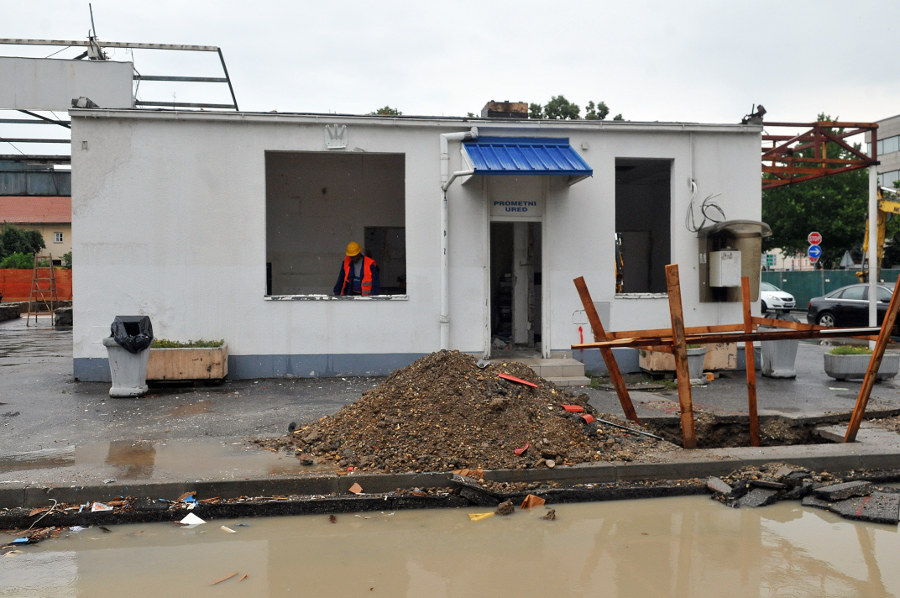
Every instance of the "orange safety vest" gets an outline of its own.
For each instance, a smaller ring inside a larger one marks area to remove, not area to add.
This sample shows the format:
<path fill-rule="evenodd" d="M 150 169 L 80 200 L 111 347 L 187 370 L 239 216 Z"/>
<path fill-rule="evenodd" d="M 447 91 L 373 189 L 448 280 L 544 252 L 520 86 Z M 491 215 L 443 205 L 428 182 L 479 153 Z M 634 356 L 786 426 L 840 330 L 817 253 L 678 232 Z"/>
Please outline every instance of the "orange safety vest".
<path fill-rule="evenodd" d="M 373 283 L 372 274 L 372 267 L 375 266 L 375 261 L 367 256 L 363 256 L 363 268 L 361 284 L 361 295 L 366 296 L 371 295 Z M 344 296 L 350 276 L 350 271 L 351 257 L 345 257 L 343 268 L 344 268 L 344 282 L 340 294 Z"/>

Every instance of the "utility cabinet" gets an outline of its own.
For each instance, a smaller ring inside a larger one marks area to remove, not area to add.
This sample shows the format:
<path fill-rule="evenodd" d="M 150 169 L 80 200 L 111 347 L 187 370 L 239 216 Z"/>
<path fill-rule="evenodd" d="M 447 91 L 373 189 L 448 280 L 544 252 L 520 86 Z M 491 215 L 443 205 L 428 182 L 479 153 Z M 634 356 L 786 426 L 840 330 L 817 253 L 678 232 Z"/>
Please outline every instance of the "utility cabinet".
<path fill-rule="evenodd" d="M 758 300 L 760 279 L 762 238 L 772 235 L 769 225 L 762 222 L 746 220 L 732 220 L 718 223 L 698 231 L 700 302 L 738 302 L 742 301 L 741 290 L 741 277 L 748 276 L 750 284 L 750 301 Z"/>

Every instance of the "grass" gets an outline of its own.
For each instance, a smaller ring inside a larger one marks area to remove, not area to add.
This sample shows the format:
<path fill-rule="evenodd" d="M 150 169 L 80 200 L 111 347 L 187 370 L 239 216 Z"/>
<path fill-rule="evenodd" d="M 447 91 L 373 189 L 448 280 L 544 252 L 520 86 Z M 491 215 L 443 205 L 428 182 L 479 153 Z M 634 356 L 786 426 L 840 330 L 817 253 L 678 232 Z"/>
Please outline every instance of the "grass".
<path fill-rule="evenodd" d="M 829 354 L 838 355 L 865 355 L 873 353 L 867 346 L 857 345 L 841 345 L 833 348 L 829 351 Z"/>
<path fill-rule="evenodd" d="M 183 341 L 177 341 L 166 339 L 154 339 L 151 346 L 153 348 L 217 348 L 224 345 L 224 339 L 214 340 L 206 340 L 202 339 Z"/>

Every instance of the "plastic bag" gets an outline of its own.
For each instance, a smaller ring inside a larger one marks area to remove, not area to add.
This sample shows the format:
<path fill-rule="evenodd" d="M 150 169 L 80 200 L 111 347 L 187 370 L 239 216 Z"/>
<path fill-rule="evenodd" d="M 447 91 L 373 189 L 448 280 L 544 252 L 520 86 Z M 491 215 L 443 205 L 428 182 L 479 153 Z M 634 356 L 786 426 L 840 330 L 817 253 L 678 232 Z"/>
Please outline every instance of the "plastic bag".
<path fill-rule="evenodd" d="M 153 338 L 152 325 L 149 316 L 116 316 L 111 326 L 111 337 L 122 347 L 132 353 L 138 353 L 148 348 L 152 342 Z"/>

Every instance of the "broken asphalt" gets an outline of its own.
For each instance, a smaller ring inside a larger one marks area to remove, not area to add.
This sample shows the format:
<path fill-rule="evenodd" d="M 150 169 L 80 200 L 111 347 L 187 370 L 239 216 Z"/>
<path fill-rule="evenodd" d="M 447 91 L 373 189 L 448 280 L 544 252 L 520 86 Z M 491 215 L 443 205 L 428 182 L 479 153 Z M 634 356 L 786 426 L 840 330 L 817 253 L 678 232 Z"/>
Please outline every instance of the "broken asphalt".
<path fill-rule="evenodd" d="M 289 423 L 304 424 L 335 412 L 381 382 L 379 378 L 281 379 L 225 381 L 218 385 L 154 386 L 143 398 L 118 400 L 108 397 L 109 383 L 78 382 L 72 378 L 72 329 L 54 329 L 47 317 L 28 327 L 24 318 L 0 324 L 0 509 L 49 506 L 52 500 L 73 505 L 125 496 L 172 500 L 192 490 L 200 497 L 338 497 L 303 512 L 399 507 L 376 493 L 450 486 L 451 473 L 359 474 L 306 467 L 295 456 L 264 451 L 247 439 L 287 434 Z M 760 419 L 777 417 L 819 424 L 836 442 L 787 446 L 714 448 L 680 452 L 674 460 L 652 463 L 607 463 L 599 465 L 485 472 L 485 480 L 513 482 L 554 482 L 565 487 L 669 481 L 683 493 L 705 492 L 705 488 L 678 482 L 722 475 L 747 466 L 779 462 L 835 473 L 865 470 L 889 472 L 900 470 L 900 435 L 863 423 L 855 443 L 840 443 L 861 385 L 859 381 L 839 382 L 824 375 L 822 355 L 830 348 L 813 342 L 800 342 L 796 363 L 796 379 L 775 379 L 757 375 L 757 396 Z M 747 395 L 743 371 L 731 371 L 692 391 L 695 410 L 746 423 Z M 678 420 L 678 392 L 662 387 L 630 393 L 638 415 L 643 420 Z M 867 410 L 867 418 L 900 414 L 900 380 L 876 383 Z M 592 405 L 601 413 L 623 414 L 615 393 L 609 389 L 575 388 L 588 394 Z M 405 495 L 409 506 L 430 506 L 415 493 Z M 632 493 L 620 492 L 616 497 L 653 495 L 637 487 Z M 354 482 L 364 488 L 364 497 L 347 494 Z"/>

